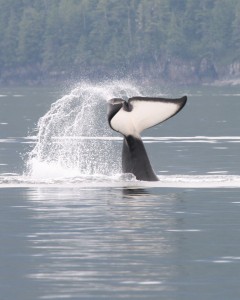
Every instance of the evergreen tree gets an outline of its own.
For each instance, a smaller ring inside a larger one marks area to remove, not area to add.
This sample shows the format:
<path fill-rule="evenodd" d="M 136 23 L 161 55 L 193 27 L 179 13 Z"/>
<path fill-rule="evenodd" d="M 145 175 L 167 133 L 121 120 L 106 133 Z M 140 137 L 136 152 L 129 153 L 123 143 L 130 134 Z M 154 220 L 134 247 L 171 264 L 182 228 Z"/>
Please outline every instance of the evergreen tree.
<path fill-rule="evenodd" d="M 205 58 L 224 64 L 239 58 L 240 34 L 240 7 L 239 0 L 124 0 L 7 0 L 0 0 L 0 71 L 10 68 L 34 66 L 49 72 L 60 72 L 80 69 L 105 70 L 112 70 L 118 67 L 126 70 L 136 68 L 145 69 L 153 67 L 158 68 L 162 62 L 172 57 L 197 62 Z"/>
<path fill-rule="evenodd" d="M 18 53 L 19 63 L 22 65 L 35 65 L 42 62 L 43 41 L 44 27 L 44 21 L 43 23 L 44 16 L 33 7 L 28 6 L 23 10 L 22 18 L 19 24 L 19 36 Z"/>

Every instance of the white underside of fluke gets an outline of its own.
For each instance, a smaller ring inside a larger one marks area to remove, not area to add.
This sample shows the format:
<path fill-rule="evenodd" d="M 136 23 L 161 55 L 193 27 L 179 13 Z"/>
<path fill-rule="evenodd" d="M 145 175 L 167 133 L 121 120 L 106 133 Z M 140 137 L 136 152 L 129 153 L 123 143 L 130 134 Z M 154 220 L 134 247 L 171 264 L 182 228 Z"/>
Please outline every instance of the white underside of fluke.
<path fill-rule="evenodd" d="M 175 114 L 179 109 L 179 105 L 178 103 L 154 101 L 141 101 L 135 100 L 131 101 L 132 109 L 131 111 L 127 111 L 121 108 L 116 115 L 112 118 L 111 123 L 111 127 L 115 130 L 121 133 L 126 136 L 128 135 L 139 136 L 141 132 L 145 129 L 149 128 L 158 124 L 166 120 Z"/>

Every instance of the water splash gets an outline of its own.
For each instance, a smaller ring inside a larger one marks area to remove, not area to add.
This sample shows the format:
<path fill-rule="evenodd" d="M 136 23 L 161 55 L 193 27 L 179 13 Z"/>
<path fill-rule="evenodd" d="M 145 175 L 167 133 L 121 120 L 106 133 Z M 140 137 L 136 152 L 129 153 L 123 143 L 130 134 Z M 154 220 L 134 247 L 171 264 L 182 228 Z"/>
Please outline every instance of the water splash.
<path fill-rule="evenodd" d="M 113 134 L 108 125 L 106 111 L 106 101 L 114 97 L 130 97 L 136 95 L 140 95 L 138 88 L 130 83 L 119 81 L 100 83 L 99 84 L 81 83 L 77 86 L 69 93 L 54 103 L 49 110 L 38 122 L 38 127 L 37 144 L 29 155 L 27 163 L 27 174 L 32 177 L 39 178 L 67 177 L 98 174 L 111 175 L 121 172 L 120 163 L 121 152 L 121 147 L 111 140 L 97 139 L 93 137 L 110 136 Z M 78 137 L 90 137 L 86 139 L 82 139 Z"/>

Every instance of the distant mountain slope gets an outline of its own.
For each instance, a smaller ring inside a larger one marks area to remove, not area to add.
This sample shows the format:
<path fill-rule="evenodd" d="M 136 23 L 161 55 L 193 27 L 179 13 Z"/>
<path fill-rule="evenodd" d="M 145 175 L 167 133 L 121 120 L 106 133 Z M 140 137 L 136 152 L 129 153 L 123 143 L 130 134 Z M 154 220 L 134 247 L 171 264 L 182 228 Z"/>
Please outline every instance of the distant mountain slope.
<path fill-rule="evenodd" d="M 122 0 L 67 0 L 0 0 L 0 82 L 34 80 L 39 81 L 43 78 L 56 78 L 67 77 L 71 75 L 100 76 L 111 73 L 134 74 L 141 76 L 147 76 L 163 80 L 192 81 L 212 80 L 225 75 L 239 76 L 240 68 L 237 67 L 240 60 L 240 2 L 236 0 L 140 0 L 136 1 Z"/>

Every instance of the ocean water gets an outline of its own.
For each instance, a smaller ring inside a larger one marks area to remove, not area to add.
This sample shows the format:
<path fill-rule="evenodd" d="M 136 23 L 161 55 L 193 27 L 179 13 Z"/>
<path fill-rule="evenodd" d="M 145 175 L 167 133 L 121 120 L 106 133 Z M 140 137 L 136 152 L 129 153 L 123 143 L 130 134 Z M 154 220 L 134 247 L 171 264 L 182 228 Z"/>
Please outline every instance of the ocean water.
<path fill-rule="evenodd" d="M 239 157 L 240 137 L 240 87 L 211 87 L 167 89 L 138 85 L 134 83 L 121 81 L 99 83 L 81 82 L 72 87 L 40 88 L 0 88 L 0 300 L 65 299 L 176 299 L 186 300 L 199 299 L 240 299 L 239 279 L 240 267 L 240 161 Z M 106 117 L 106 101 L 114 97 L 128 98 L 135 95 L 177 97 L 187 94 L 189 102 L 178 115 L 162 124 L 143 132 L 142 136 L 151 161 L 160 182 L 139 182 L 130 174 L 121 174 L 121 136 L 109 128 Z"/>

